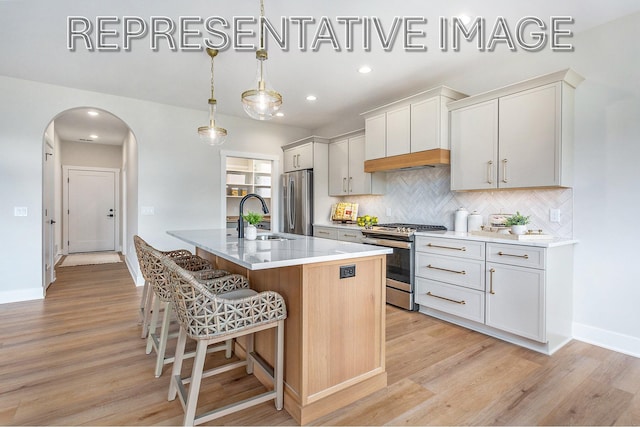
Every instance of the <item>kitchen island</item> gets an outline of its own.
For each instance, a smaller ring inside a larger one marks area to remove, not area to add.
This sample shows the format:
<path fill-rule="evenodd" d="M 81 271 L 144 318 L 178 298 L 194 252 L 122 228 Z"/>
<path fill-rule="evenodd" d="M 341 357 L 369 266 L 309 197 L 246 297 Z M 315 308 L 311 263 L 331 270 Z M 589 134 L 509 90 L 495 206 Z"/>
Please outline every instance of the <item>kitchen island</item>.
<path fill-rule="evenodd" d="M 284 407 L 299 424 L 306 424 L 386 386 L 387 378 L 385 367 L 385 297 L 386 255 L 391 252 L 389 248 L 281 233 L 264 240 L 238 239 L 234 231 L 228 229 L 168 231 L 168 234 L 195 246 L 197 254 L 212 261 L 218 268 L 245 275 L 256 292 L 271 290 L 281 294 L 286 301 L 288 314 L 285 324 L 285 392 Z M 255 351 L 269 364 L 273 365 L 273 331 L 263 331 L 255 337 Z M 238 355 L 243 356 L 245 342 L 239 339 L 236 347 Z M 255 374 L 267 387 L 271 386 L 266 378 L 256 369 Z"/>

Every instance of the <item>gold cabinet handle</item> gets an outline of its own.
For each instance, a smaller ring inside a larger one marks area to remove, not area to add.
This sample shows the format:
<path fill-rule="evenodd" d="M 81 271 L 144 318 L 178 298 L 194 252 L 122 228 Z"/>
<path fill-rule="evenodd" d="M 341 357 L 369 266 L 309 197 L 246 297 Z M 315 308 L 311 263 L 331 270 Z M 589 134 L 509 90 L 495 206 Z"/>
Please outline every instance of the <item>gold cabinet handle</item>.
<path fill-rule="evenodd" d="M 494 290 L 493 289 L 493 274 L 495 271 L 494 267 L 489 270 L 490 274 L 490 288 L 489 293 L 491 294 L 495 294 Z"/>
<path fill-rule="evenodd" d="M 520 255 L 504 253 L 501 251 L 497 253 L 499 254 L 497 255 L 502 256 L 506 256 L 522 258 L 527 259 L 530 257 L 526 254 L 524 255 Z"/>
<path fill-rule="evenodd" d="M 326 231 L 317 231 L 318 234 L 325 234 L 329 235 L 330 233 Z"/>
<path fill-rule="evenodd" d="M 346 185 L 346 177 L 343 177 L 343 192 L 345 193 L 347 192 Z"/>
<path fill-rule="evenodd" d="M 456 248 L 458 247 L 452 247 L 436 245 L 429 243 L 426 245 L 429 247 L 446 249 L 464 251 L 466 251 L 466 247 Z"/>
<path fill-rule="evenodd" d="M 452 299 L 436 295 L 432 294 L 430 291 L 425 295 L 440 299 L 444 300 L 458 304 L 463 305 L 464 305 L 467 303 L 463 300 L 459 301 Z"/>
<path fill-rule="evenodd" d="M 503 177 L 502 182 L 507 183 L 507 158 L 503 159 Z"/>
<path fill-rule="evenodd" d="M 350 237 L 355 238 L 359 236 L 352 234 L 346 234 L 346 233 L 342 235 L 345 237 Z"/>
<path fill-rule="evenodd" d="M 352 186 L 352 182 L 353 178 L 351 177 L 349 177 L 349 192 L 352 192 L 353 191 Z"/>
<path fill-rule="evenodd" d="M 430 263 L 428 266 L 427 264 L 427 268 L 432 269 L 459 274 L 465 275 L 467 271 L 463 270 L 459 271 L 443 268 L 437 267 L 432 266 Z"/>
<path fill-rule="evenodd" d="M 492 184 L 493 182 L 493 162 L 494 161 L 490 160 L 487 165 L 487 183 Z"/>

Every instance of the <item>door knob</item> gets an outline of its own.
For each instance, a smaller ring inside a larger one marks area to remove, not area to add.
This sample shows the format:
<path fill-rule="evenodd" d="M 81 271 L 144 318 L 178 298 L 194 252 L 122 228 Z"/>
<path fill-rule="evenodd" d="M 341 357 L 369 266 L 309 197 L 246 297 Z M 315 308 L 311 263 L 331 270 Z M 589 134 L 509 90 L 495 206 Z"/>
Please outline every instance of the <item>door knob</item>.
<path fill-rule="evenodd" d="M 57 222 L 54 220 L 50 220 L 50 224 L 54 224 Z"/>
<path fill-rule="evenodd" d="M 114 214 L 109 214 L 106 216 L 110 217 L 114 217 Z"/>

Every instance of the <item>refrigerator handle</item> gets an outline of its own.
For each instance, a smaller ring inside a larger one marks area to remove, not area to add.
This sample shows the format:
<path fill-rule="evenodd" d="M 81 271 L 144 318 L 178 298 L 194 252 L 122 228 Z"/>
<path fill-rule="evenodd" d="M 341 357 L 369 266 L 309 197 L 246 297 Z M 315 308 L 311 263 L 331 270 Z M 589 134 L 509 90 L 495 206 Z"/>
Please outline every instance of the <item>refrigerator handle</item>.
<path fill-rule="evenodd" d="M 288 218 L 290 231 L 293 232 L 295 224 L 295 194 L 295 186 L 294 181 L 291 177 L 288 184 L 289 198 Z"/>

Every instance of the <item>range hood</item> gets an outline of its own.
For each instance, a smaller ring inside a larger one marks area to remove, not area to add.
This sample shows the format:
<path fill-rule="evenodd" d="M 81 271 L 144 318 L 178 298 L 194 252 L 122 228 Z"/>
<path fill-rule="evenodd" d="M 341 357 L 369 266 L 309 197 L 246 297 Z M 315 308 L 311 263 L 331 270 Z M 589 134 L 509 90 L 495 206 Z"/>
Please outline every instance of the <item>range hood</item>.
<path fill-rule="evenodd" d="M 445 149 L 433 149 L 423 151 L 393 156 L 369 160 L 364 161 L 364 171 L 368 173 L 384 171 L 388 171 L 419 167 L 445 165 L 450 165 L 450 151 Z"/>

